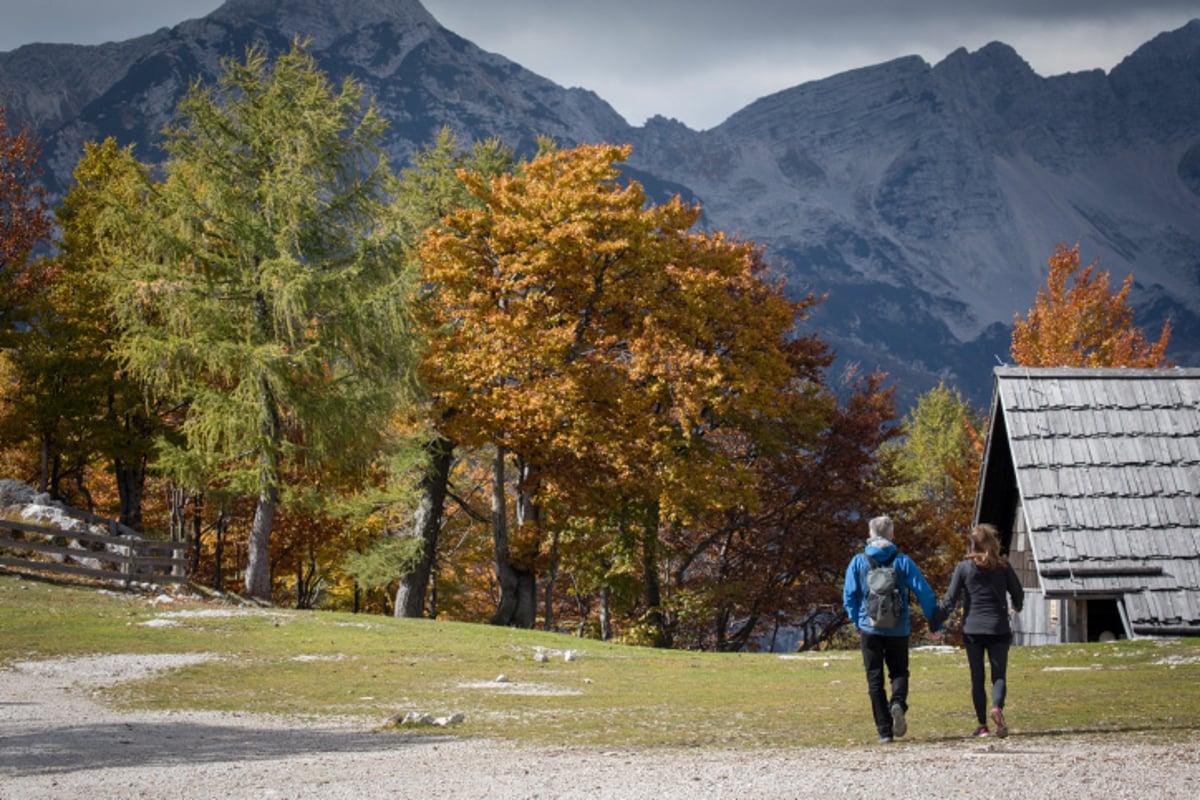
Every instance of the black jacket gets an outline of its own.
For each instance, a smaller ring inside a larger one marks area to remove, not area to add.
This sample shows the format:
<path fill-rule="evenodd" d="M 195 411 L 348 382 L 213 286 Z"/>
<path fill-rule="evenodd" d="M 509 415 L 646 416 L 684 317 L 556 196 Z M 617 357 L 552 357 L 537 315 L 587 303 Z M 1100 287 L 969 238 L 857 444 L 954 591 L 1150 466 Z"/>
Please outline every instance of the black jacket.
<path fill-rule="evenodd" d="M 1023 606 L 1024 593 L 1016 574 L 1007 562 L 1002 567 L 989 571 L 983 570 L 971 559 L 965 559 L 956 566 L 948 589 L 939 607 L 940 617 L 948 616 L 958 605 L 961 597 L 964 612 L 962 633 L 977 635 L 1001 635 L 1011 633 L 1009 621 L 1009 604 L 1005 595 L 1010 596 L 1012 608 L 1019 612 Z"/>

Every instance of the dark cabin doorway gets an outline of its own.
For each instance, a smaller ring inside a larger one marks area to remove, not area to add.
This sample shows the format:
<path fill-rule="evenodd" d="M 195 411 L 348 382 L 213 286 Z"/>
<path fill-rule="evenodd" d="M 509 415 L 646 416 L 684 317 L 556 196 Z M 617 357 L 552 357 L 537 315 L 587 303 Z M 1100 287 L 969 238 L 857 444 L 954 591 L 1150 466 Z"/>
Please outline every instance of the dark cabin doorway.
<path fill-rule="evenodd" d="M 1126 638 L 1124 626 L 1116 598 L 1105 598 L 1101 599 L 1088 599 L 1087 604 L 1087 641 L 1092 642 Z"/>

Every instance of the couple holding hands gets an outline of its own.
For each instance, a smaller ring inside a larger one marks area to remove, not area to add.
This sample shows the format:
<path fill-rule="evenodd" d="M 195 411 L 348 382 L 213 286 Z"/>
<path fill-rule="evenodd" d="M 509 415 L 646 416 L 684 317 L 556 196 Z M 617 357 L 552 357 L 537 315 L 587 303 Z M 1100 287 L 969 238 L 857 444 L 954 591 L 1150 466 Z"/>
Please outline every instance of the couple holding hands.
<path fill-rule="evenodd" d="M 972 700 L 979 725 L 973 736 L 1008 735 L 1004 713 L 1008 651 L 1012 640 L 1008 608 L 1021 611 L 1024 594 L 1016 574 L 1001 553 L 998 533 L 993 525 L 977 525 L 971 532 L 967 557 L 956 566 L 948 589 L 940 604 L 916 563 L 898 550 L 893 541 L 893 522 L 884 515 L 869 521 L 869 537 L 864 550 L 852 559 L 846 572 L 842 603 L 860 633 L 862 654 L 879 742 L 886 743 L 905 734 L 909 673 L 909 635 L 908 591 L 915 594 L 933 634 L 937 634 L 943 622 L 960 603 L 963 609 L 962 634 L 970 671 Z M 874 597 L 869 585 L 880 580 L 871 573 L 883 572 L 899 594 L 892 617 L 878 611 L 877 592 Z M 985 655 L 991 670 L 991 707 L 985 685 Z M 885 667 L 890 683 L 890 699 L 884 683 Z"/>

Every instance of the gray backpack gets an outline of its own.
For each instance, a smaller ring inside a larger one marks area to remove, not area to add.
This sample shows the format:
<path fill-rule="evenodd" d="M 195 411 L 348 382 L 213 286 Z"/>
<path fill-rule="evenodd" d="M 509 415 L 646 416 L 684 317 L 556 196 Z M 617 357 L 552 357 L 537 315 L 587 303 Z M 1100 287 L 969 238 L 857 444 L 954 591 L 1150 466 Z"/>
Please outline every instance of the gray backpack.
<path fill-rule="evenodd" d="M 883 629 L 894 627 L 900 622 L 903 599 L 901 590 L 897 587 L 894 563 L 879 564 L 870 557 L 866 556 L 870 566 L 867 576 L 867 586 L 866 609 L 868 621 L 872 628 Z"/>

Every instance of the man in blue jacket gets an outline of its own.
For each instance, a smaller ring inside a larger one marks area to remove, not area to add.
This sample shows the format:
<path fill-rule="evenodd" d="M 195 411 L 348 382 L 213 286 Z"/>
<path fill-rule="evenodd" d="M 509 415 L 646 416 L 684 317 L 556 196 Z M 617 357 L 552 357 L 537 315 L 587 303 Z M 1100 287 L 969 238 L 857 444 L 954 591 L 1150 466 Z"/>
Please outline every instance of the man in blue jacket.
<path fill-rule="evenodd" d="M 908 706 L 910 615 L 908 605 L 908 591 L 915 594 L 933 633 L 940 626 L 934 615 L 937 607 L 936 597 L 914 560 L 899 552 L 893 541 L 893 522 L 888 516 L 880 516 L 869 520 L 869 537 L 863 552 L 855 555 L 848 566 L 845 577 L 843 604 L 850 619 L 860 631 L 861 648 L 875 723 L 881 744 L 905 735 L 907 728 L 905 717 Z M 904 601 L 899 604 L 895 623 L 887 627 L 873 627 L 867 609 L 868 575 L 873 561 L 875 565 L 894 567 L 895 585 Z M 889 676 L 891 692 L 890 703 L 884 684 L 885 665 Z"/>

